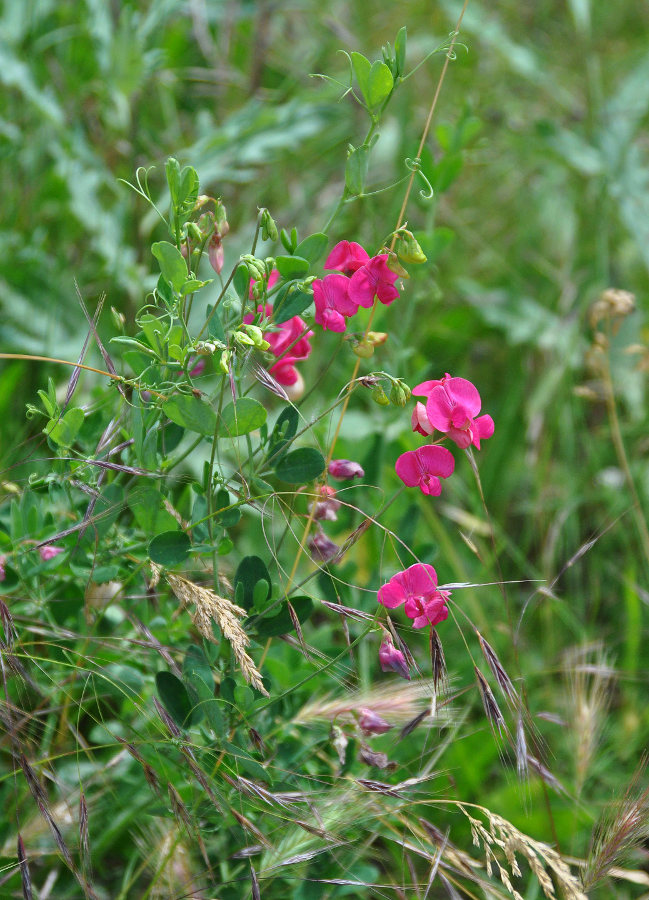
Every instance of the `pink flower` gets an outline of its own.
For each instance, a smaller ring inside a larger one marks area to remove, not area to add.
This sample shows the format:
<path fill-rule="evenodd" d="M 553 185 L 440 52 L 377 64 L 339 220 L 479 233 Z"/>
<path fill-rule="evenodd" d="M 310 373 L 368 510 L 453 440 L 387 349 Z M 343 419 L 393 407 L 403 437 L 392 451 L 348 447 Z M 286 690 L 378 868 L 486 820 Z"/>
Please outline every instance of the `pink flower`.
<path fill-rule="evenodd" d="M 366 735 L 379 734 L 383 734 L 390 730 L 393 726 L 391 725 L 378 714 L 369 708 L 360 708 L 358 723 L 361 729 Z"/>
<path fill-rule="evenodd" d="M 52 559 L 58 555 L 64 552 L 64 548 L 50 545 L 45 545 L 39 548 L 39 552 L 40 556 L 43 561 L 48 561 Z"/>
<path fill-rule="evenodd" d="M 308 543 L 311 554 L 313 560 L 320 562 L 326 563 L 333 559 L 338 553 L 340 548 L 334 542 L 329 539 L 323 531 L 319 531 L 317 534 L 310 538 Z"/>
<path fill-rule="evenodd" d="M 357 462 L 344 459 L 333 460 L 329 463 L 328 470 L 330 476 L 338 480 L 351 480 L 357 477 L 364 477 L 364 470 Z"/>
<path fill-rule="evenodd" d="M 280 277 L 279 271 L 274 268 L 268 278 L 267 285 L 267 289 L 273 287 Z M 253 287 L 256 282 L 256 279 L 251 279 L 249 291 L 249 298 L 253 300 Z"/>
<path fill-rule="evenodd" d="M 407 451 L 398 458 L 395 465 L 396 473 L 407 487 L 419 486 L 425 495 L 439 496 L 441 492 L 440 478 L 447 478 L 453 473 L 455 464 L 453 456 L 448 449 L 435 445 L 425 445 L 413 451 Z"/>
<path fill-rule="evenodd" d="M 351 275 L 369 261 L 369 256 L 359 243 L 354 242 L 340 241 L 332 250 L 326 260 L 324 266 L 324 270 L 337 270 L 347 275 Z"/>
<path fill-rule="evenodd" d="M 321 485 L 318 491 L 319 496 L 321 499 L 316 502 L 314 510 L 314 518 L 317 520 L 324 520 L 333 521 L 337 520 L 337 510 L 341 507 L 341 502 L 336 499 L 336 492 L 334 488 L 326 485 Z"/>
<path fill-rule="evenodd" d="M 296 384 L 299 376 L 294 364 L 300 360 L 306 359 L 311 353 L 311 345 L 309 340 L 314 334 L 301 317 L 295 316 L 279 325 L 279 331 L 267 332 L 264 336 L 270 345 L 270 351 L 279 360 L 268 369 L 275 379 L 282 385 L 291 386 Z M 268 303 L 267 306 L 258 305 L 257 312 L 263 314 L 260 326 L 264 329 L 264 317 L 268 318 L 272 315 L 273 307 Z M 244 316 L 243 322 L 249 324 L 254 321 L 255 316 L 251 313 Z M 273 278 L 273 272 L 269 281 Z"/>
<path fill-rule="evenodd" d="M 338 332 L 344 332 L 346 328 L 345 317 L 349 317 L 357 313 L 358 303 L 350 299 L 349 292 L 350 279 L 340 274 L 327 275 L 324 279 L 317 279 L 312 283 L 316 311 L 315 318 L 316 323 L 321 325 L 323 329 Z"/>
<path fill-rule="evenodd" d="M 428 436 L 432 434 L 434 430 L 428 419 L 425 406 L 422 402 L 417 402 L 413 411 L 411 423 L 413 432 L 418 432 L 424 436 Z"/>
<path fill-rule="evenodd" d="M 446 605 L 450 596 L 449 591 L 438 591 L 437 586 L 437 574 L 432 565 L 418 563 L 395 575 L 378 591 L 378 602 L 387 608 L 392 609 L 404 604 L 405 614 L 413 620 L 413 628 L 422 628 L 429 624 L 434 626 L 448 617 L 448 609 Z"/>
<path fill-rule="evenodd" d="M 427 397 L 426 410 L 427 417 L 432 427 L 445 434 L 463 450 L 472 444 L 479 450 L 481 440 L 491 437 L 494 432 L 494 422 L 490 415 L 485 415 L 475 418 L 481 410 L 481 399 L 478 391 L 470 381 L 459 377 L 452 377 L 447 373 L 442 380 L 424 382 L 413 390 L 414 395 Z"/>
<path fill-rule="evenodd" d="M 379 649 L 379 661 L 383 672 L 392 671 L 397 673 L 407 680 L 411 678 L 408 664 L 405 656 L 403 652 L 395 647 L 390 635 L 386 634 Z"/>
<path fill-rule="evenodd" d="M 356 305 L 368 308 L 372 306 L 376 295 L 383 304 L 388 304 L 400 296 L 398 290 L 394 287 L 394 283 L 398 277 L 396 273 L 391 271 L 387 264 L 388 254 L 383 254 L 374 257 L 365 265 L 358 269 L 351 277 L 349 288 L 349 296 Z"/>
<path fill-rule="evenodd" d="M 208 257 L 210 264 L 217 274 L 220 274 L 224 265 L 224 250 L 223 248 L 220 234 L 215 233 L 211 239 L 208 246 Z"/>
<path fill-rule="evenodd" d="M 4 581 L 6 577 L 5 565 L 6 559 L 5 555 L 0 555 L 0 582 Z"/>

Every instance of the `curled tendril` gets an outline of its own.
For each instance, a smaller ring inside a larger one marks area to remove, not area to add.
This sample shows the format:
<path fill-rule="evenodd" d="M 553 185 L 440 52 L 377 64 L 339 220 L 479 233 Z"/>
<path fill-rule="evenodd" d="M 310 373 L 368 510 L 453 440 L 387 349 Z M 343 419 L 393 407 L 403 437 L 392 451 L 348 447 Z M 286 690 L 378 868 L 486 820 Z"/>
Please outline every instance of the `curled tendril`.
<path fill-rule="evenodd" d="M 449 60 L 454 61 L 457 57 L 456 49 L 458 46 L 464 48 L 468 54 L 468 48 L 466 44 L 459 42 L 455 41 L 455 38 L 459 35 L 459 31 L 453 31 L 449 33 L 450 43 L 449 48 L 446 55 Z"/>
<path fill-rule="evenodd" d="M 418 157 L 413 159 L 409 158 L 405 158 L 405 165 L 411 172 L 416 173 L 422 178 L 426 186 L 426 189 L 420 189 L 419 193 L 422 199 L 429 200 L 433 198 L 434 194 L 434 190 L 430 182 L 424 173 L 421 168 L 421 159 Z"/>

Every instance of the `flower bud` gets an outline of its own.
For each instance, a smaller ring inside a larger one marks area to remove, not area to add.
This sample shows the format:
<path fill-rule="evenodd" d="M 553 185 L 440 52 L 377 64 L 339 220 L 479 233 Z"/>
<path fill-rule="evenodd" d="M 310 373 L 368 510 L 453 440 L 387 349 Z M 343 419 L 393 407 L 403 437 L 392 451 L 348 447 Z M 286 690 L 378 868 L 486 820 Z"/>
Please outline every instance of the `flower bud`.
<path fill-rule="evenodd" d="M 208 245 L 208 257 L 210 264 L 217 274 L 220 274 L 224 265 L 224 251 L 221 240 L 218 234 L 214 234 Z"/>
<path fill-rule="evenodd" d="M 351 480 L 356 477 L 363 478 L 365 473 L 360 464 L 354 461 L 343 459 L 337 459 L 330 462 L 328 468 L 329 475 L 338 480 Z"/>
<path fill-rule="evenodd" d="M 263 295 L 264 289 L 263 283 L 259 281 L 255 281 L 251 286 L 250 291 L 252 298 L 257 301 L 261 299 Z"/>
<path fill-rule="evenodd" d="M 337 544 L 330 540 L 323 531 L 319 531 L 317 534 L 310 538 L 308 543 L 312 558 L 315 561 L 326 563 L 336 557 L 340 549 Z"/>
<path fill-rule="evenodd" d="M 409 274 L 399 260 L 396 253 L 393 251 L 388 251 L 388 258 L 387 265 L 390 270 L 395 273 L 401 278 L 406 279 L 410 278 Z"/>
<path fill-rule="evenodd" d="M 367 340 L 352 340 L 352 349 L 355 355 L 362 358 L 370 358 L 374 353 L 374 346 Z"/>
<path fill-rule="evenodd" d="M 391 636 L 387 632 L 379 649 L 379 660 L 382 671 L 393 671 L 400 675 L 407 680 L 411 678 L 408 664 L 405 655 L 395 647 Z"/>
<path fill-rule="evenodd" d="M 201 240 L 211 236 L 214 232 L 216 223 L 214 213 L 209 211 L 201 215 L 194 227 L 198 228 Z"/>
<path fill-rule="evenodd" d="M 241 262 L 247 267 L 249 275 L 257 281 L 265 280 L 266 274 L 266 267 L 264 262 L 250 254 L 246 254 L 241 257 Z"/>
<path fill-rule="evenodd" d="M 318 490 L 318 494 L 320 498 L 315 504 L 314 509 L 314 518 L 317 520 L 336 521 L 337 517 L 337 510 L 341 507 L 341 502 L 336 499 L 336 493 L 335 489 L 327 485 L 321 485 Z"/>
<path fill-rule="evenodd" d="M 224 374 L 228 374 L 229 370 L 229 366 L 232 354 L 230 350 L 227 349 L 222 351 L 218 367 L 217 368 Z"/>
<path fill-rule="evenodd" d="M 39 548 L 39 555 L 43 561 L 48 561 L 52 559 L 58 555 L 64 552 L 64 548 L 51 545 L 46 545 Z"/>
<path fill-rule="evenodd" d="M 390 405 L 390 401 L 383 388 L 380 384 L 376 384 L 372 391 L 372 399 L 378 404 L 382 406 L 386 406 Z"/>
<path fill-rule="evenodd" d="M 217 199 L 215 214 L 217 230 L 221 237 L 225 236 L 229 231 L 229 224 L 227 221 L 227 212 L 225 207 L 221 201 Z"/>
<path fill-rule="evenodd" d="M 366 336 L 367 341 L 371 343 L 374 347 L 382 344 L 386 342 L 388 338 L 388 334 L 384 332 L 379 332 L 369 331 Z"/>
<path fill-rule="evenodd" d="M 368 708 L 360 708 L 358 723 L 362 731 L 367 735 L 382 734 L 387 732 L 393 727 L 377 713 Z"/>
<path fill-rule="evenodd" d="M 255 340 L 248 334 L 242 331 L 237 331 L 232 332 L 232 336 L 235 342 L 241 346 L 245 347 L 249 346 L 251 347 L 256 346 Z"/>
<path fill-rule="evenodd" d="M 412 233 L 408 231 L 404 231 L 399 234 L 400 239 L 397 248 L 398 255 L 401 260 L 406 263 L 418 264 L 426 262 L 427 258 L 418 242 Z"/>
<path fill-rule="evenodd" d="M 196 222 L 189 222 L 187 225 L 187 234 L 191 245 L 193 243 L 201 243 L 202 241 L 207 235 L 202 232 L 202 230 Z M 207 234 L 211 234 L 213 229 L 211 226 Z"/>
<path fill-rule="evenodd" d="M 411 390 L 405 383 L 399 380 L 393 382 L 390 394 L 390 401 L 395 405 L 403 408 L 411 397 Z"/>
<path fill-rule="evenodd" d="M 267 240 L 276 241 L 278 238 L 278 230 L 275 222 L 267 209 L 263 209 L 261 215 L 261 221 L 262 239 Z"/>
<path fill-rule="evenodd" d="M 240 326 L 250 337 L 253 341 L 254 345 L 261 348 L 262 344 L 266 343 L 265 350 L 269 345 L 264 341 L 262 329 L 254 324 L 244 323 Z"/>

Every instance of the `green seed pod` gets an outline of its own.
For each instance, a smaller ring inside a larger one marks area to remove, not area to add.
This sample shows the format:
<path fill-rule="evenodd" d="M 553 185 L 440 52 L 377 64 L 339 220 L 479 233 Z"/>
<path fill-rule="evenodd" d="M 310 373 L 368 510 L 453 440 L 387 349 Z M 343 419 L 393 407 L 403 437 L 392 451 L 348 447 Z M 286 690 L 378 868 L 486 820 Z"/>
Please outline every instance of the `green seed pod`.
<path fill-rule="evenodd" d="M 390 402 L 397 406 L 402 407 L 406 406 L 407 400 L 406 392 L 398 381 L 397 382 L 393 382 L 389 398 Z"/>
<path fill-rule="evenodd" d="M 400 239 L 397 248 L 398 255 L 401 260 L 406 263 L 418 264 L 426 262 L 427 258 L 415 237 L 409 232 L 403 232 L 399 235 Z"/>
<path fill-rule="evenodd" d="M 264 280 L 266 273 L 265 262 L 257 258 L 250 254 L 246 254 L 241 257 L 241 262 L 247 267 L 249 275 L 257 281 Z"/>
<path fill-rule="evenodd" d="M 352 351 L 358 356 L 362 358 L 370 358 L 374 353 L 374 346 L 369 340 L 362 340 L 360 341 L 356 341 L 352 343 Z"/>

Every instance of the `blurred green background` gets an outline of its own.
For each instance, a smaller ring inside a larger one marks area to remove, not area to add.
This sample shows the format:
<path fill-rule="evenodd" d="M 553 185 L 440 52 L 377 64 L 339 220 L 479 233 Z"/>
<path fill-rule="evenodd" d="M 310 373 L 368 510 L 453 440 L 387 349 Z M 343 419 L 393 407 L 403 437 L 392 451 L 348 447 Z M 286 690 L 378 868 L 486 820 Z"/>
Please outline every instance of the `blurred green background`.
<path fill-rule="evenodd" d="M 521 669 L 528 675 L 534 709 L 571 712 L 562 659 L 567 647 L 600 640 L 618 675 L 591 800 L 607 799 L 630 776 L 649 734 L 646 631 L 649 565 L 631 511 L 633 500 L 612 435 L 600 370 L 593 368 L 589 309 L 606 287 L 633 291 L 637 306 L 612 339 L 610 363 L 621 432 L 641 505 L 649 507 L 649 481 L 646 400 L 647 340 L 646 301 L 649 284 L 649 6 L 633 3 L 548 2 L 490 4 L 469 0 L 456 57 L 450 66 L 422 164 L 436 191 L 433 202 L 420 198 L 418 181 L 406 216 L 430 259 L 409 281 L 401 317 L 382 309 L 375 326 L 392 334 L 381 365 L 413 384 L 448 371 L 475 381 L 497 430 L 480 457 L 482 484 L 497 534 L 502 572 L 507 579 L 542 579 L 551 589 L 534 597 L 524 619 Z M 0 224 L 0 351 L 76 359 L 87 330 L 75 296 L 74 279 L 90 306 L 108 294 L 99 330 L 108 338 L 115 333 L 109 306 L 124 313 L 131 334 L 133 317 L 155 280 L 150 241 L 163 236 L 156 217 L 120 179 L 132 181 L 137 166 L 152 166 L 153 195 L 164 199 L 162 166 L 169 154 L 198 168 L 203 191 L 224 199 L 232 229 L 225 242 L 226 269 L 249 247 L 258 206 L 268 207 L 280 225 L 307 234 L 323 227 L 342 190 L 347 143 L 360 144 L 366 127 L 360 109 L 317 72 L 345 80 L 347 63 L 340 50 L 360 50 L 373 59 L 403 24 L 408 27 L 408 61 L 413 66 L 448 38 L 462 6 L 455 2 L 393 4 L 278 2 L 4 0 L 0 22 L 0 177 L 3 188 Z M 454 534 L 426 507 L 418 513 L 438 546 L 447 581 L 494 580 L 484 516 L 467 468 L 438 508 L 457 527 Z M 398 90 L 372 158 L 369 185 L 380 188 L 406 175 L 405 158 L 414 156 L 444 57 L 436 53 Z M 70 372 L 32 361 L 0 361 L 0 479 L 11 480 L 29 430 L 24 407 L 50 375 L 62 385 Z M 347 204 L 331 235 L 377 248 L 397 218 L 403 187 Z M 498 764 L 497 749 L 482 738 L 457 742 L 445 758 L 462 798 L 477 797 Z M 512 637 L 495 591 L 484 608 L 478 590 L 466 604 L 505 658 Z M 561 778 L 575 778 L 570 740 L 556 723 L 546 726 Z M 352 456 L 357 434 L 369 439 L 376 424 L 353 406 L 340 445 Z M 521 823 L 520 794 L 512 779 L 488 798 L 493 807 Z M 459 638 L 450 636 L 447 658 L 462 680 L 472 677 Z M 530 584 L 509 590 L 514 621 L 535 588 Z M 525 827 L 531 831 L 547 828 L 540 800 Z M 566 841 L 577 833 L 571 805 L 566 804 L 562 826 Z M 413 510 L 403 506 L 404 539 L 416 529 Z M 567 566 L 583 545 L 597 536 L 598 541 Z M 366 554 L 380 553 L 369 536 Z M 584 816 L 580 852 L 590 819 Z"/>

